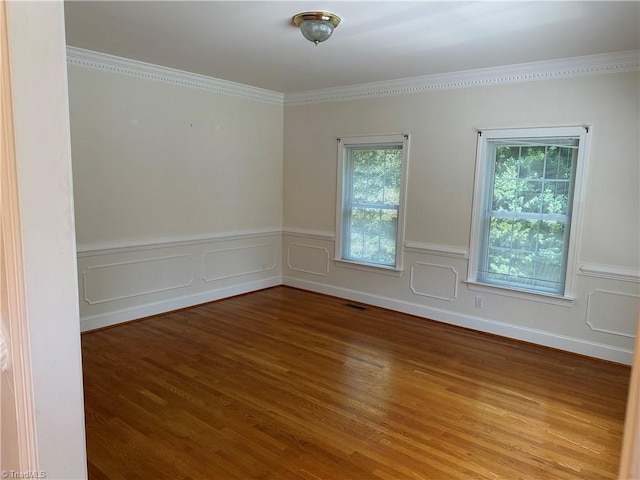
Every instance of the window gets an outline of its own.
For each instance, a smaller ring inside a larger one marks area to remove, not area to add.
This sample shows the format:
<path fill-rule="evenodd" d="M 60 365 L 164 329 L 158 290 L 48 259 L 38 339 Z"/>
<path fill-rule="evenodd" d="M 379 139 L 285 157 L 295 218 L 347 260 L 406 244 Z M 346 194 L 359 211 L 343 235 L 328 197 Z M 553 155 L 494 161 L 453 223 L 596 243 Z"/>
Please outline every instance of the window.
<path fill-rule="evenodd" d="M 394 270 L 402 270 L 402 242 L 404 219 L 404 204 L 408 151 L 408 135 L 387 135 L 368 137 L 355 137 L 339 139 L 338 157 L 338 193 L 336 223 L 336 260 L 379 267 Z"/>
<path fill-rule="evenodd" d="M 586 158 L 585 154 L 588 129 L 583 127 L 487 131 L 479 134 L 469 279 L 470 282 L 562 297 L 570 297 L 572 288 L 571 273 L 576 250 L 578 217 Z"/>

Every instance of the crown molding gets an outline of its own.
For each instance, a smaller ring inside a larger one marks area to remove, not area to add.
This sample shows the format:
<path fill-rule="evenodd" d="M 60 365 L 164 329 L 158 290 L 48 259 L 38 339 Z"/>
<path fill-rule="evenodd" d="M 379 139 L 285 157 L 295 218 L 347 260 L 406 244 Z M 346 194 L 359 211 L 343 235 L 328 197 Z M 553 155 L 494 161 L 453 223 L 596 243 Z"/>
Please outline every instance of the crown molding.
<path fill-rule="evenodd" d="M 355 100 L 444 90 L 587 76 L 601 74 L 640 71 L 640 50 L 601 54 L 470 70 L 354 85 L 286 94 L 147 63 L 74 47 L 67 46 L 67 64 L 168 83 L 253 100 L 286 106 Z"/>
<path fill-rule="evenodd" d="M 578 77 L 609 73 L 620 73 L 640 70 L 640 50 L 628 51 L 567 58 L 447 73 L 430 75 L 387 81 L 285 94 L 284 99 L 285 106 L 364 99 L 434 91 L 546 80 Z"/>
<path fill-rule="evenodd" d="M 281 105 L 283 104 L 283 94 L 281 93 L 197 74 L 142 62 L 70 46 L 67 46 L 67 65 L 76 66 L 147 79 L 181 86 L 209 91 L 215 93 Z"/>

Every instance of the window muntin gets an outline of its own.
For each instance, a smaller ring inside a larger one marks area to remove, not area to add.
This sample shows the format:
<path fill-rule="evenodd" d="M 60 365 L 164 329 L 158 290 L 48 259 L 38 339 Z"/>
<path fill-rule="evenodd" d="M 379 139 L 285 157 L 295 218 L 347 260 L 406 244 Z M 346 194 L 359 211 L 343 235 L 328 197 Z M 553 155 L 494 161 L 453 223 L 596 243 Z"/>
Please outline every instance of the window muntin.
<path fill-rule="evenodd" d="M 483 132 L 479 145 L 478 172 L 485 177 L 475 184 L 482 190 L 476 198 L 474 224 L 477 237 L 472 248 L 471 281 L 513 289 L 567 297 L 567 273 L 572 249 L 571 232 L 575 215 L 574 200 L 586 129 L 570 127 L 559 129 L 518 130 Z"/>
<path fill-rule="evenodd" d="M 404 188 L 406 164 L 407 137 L 400 135 L 373 137 L 357 137 L 341 139 L 339 153 L 340 182 L 339 187 L 339 201 L 336 224 L 338 228 L 336 252 L 337 259 L 350 262 L 387 268 L 396 269 L 400 267 Z"/>

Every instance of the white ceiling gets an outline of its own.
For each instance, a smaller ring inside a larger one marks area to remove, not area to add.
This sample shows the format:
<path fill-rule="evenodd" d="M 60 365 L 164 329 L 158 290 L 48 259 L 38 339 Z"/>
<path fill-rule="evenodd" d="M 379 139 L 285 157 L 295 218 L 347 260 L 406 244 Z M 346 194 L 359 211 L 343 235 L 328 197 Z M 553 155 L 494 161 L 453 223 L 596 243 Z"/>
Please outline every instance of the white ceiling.
<path fill-rule="evenodd" d="M 415 1 L 237 1 L 69 1 L 65 2 L 66 32 L 68 45 L 155 64 L 284 93 L 290 93 L 418 76 L 586 55 L 640 49 L 640 2 L 588 1 L 499 2 Z M 344 18 L 329 40 L 316 46 L 305 39 L 291 21 L 293 14 L 308 10 L 329 10 Z"/>

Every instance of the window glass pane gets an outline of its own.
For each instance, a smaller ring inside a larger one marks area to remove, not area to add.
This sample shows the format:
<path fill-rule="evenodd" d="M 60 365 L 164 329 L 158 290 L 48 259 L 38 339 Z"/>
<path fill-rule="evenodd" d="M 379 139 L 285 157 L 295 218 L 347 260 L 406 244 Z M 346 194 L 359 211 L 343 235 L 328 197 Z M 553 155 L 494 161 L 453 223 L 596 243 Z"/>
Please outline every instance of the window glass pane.
<path fill-rule="evenodd" d="M 340 234 L 338 246 L 339 259 L 388 267 L 397 267 L 396 262 L 401 260 L 401 252 L 398 252 L 398 223 L 401 216 L 401 206 L 403 174 L 405 157 L 403 151 L 407 136 L 391 135 L 380 137 L 380 143 L 375 143 L 375 137 L 365 143 L 356 138 L 346 139 L 339 156 L 342 169 L 342 190 L 338 193 L 342 201 L 342 209 L 338 210 Z"/>
<path fill-rule="evenodd" d="M 513 226 L 511 248 L 514 250 L 519 250 L 527 252 L 533 252 L 536 250 L 537 246 L 539 227 L 539 221 L 525 220 L 517 220 L 513 222 Z"/>
<path fill-rule="evenodd" d="M 541 181 L 535 180 L 531 180 L 527 181 L 523 181 L 519 182 L 518 202 L 519 210 L 517 211 L 532 213 L 538 213 L 541 211 L 542 203 L 542 189 L 543 185 Z"/>
<path fill-rule="evenodd" d="M 352 197 L 354 203 L 383 204 L 398 205 L 400 193 L 402 150 L 396 147 L 383 148 L 357 147 L 352 149 Z"/>
<path fill-rule="evenodd" d="M 551 146 L 549 150 L 547 166 L 545 173 L 545 178 L 554 179 L 562 179 L 567 180 L 571 178 L 573 158 L 573 155 L 578 152 L 576 148 Z"/>
<path fill-rule="evenodd" d="M 477 277 L 486 282 L 554 293 L 563 293 L 568 244 L 568 234 L 578 137 L 554 137 L 549 138 L 538 138 L 488 139 L 484 152 L 493 153 L 494 157 L 487 160 L 492 167 L 489 171 L 492 177 L 486 181 L 490 189 L 486 198 L 487 205 L 484 217 L 481 256 L 478 262 Z"/>
<path fill-rule="evenodd" d="M 511 258 L 511 254 L 509 249 L 493 248 L 488 248 L 488 265 L 486 275 L 489 278 L 503 281 L 507 281 L 509 277 Z"/>
<path fill-rule="evenodd" d="M 518 176 L 521 178 L 543 178 L 546 151 L 546 147 L 542 146 L 529 146 L 522 148 L 522 155 L 520 159 L 519 172 Z"/>
<path fill-rule="evenodd" d="M 489 236 L 489 246 L 494 247 L 509 248 L 511 247 L 512 231 L 512 225 L 513 221 L 509 219 L 494 217 L 492 217 L 490 221 Z"/>
<path fill-rule="evenodd" d="M 547 254 L 539 253 L 536 257 L 536 276 L 539 281 L 539 285 L 549 288 L 556 288 L 561 284 L 562 270 L 562 263 L 563 259 L 562 254 Z"/>
<path fill-rule="evenodd" d="M 386 265 L 395 265 L 395 249 L 398 213 L 396 209 L 364 208 L 353 208 L 351 212 L 350 231 L 350 243 L 345 255 L 347 259 Z"/>
<path fill-rule="evenodd" d="M 565 241 L 565 224 L 557 221 L 540 221 L 540 229 L 538 237 L 538 252 L 545 254 L 562 255 Z"/>
<path fill-rule="evenodd" d="M 570 185 L 569 181 L 561 180 L 548 180 L 545 182 L 542 206 L 542 213 L 567 215 Z"/>
<path fill-rule="evenodd" d="M 496 157 L 495 172 L 496 178 L 516 178 L 518 174 L 518 160 L 520 156 L 520 147 L 500 146 L 496 146 Z"/>
<path fill-rule="evenodd" d="M 494 186 L 492 198 L 492 203 L 491 207 L 493 211 L 503 211 L 512 212 L 516 210 L 516 196 L 518 180 L 514 179 L 508 179 L 496 178 L 494 182 Z"/>

